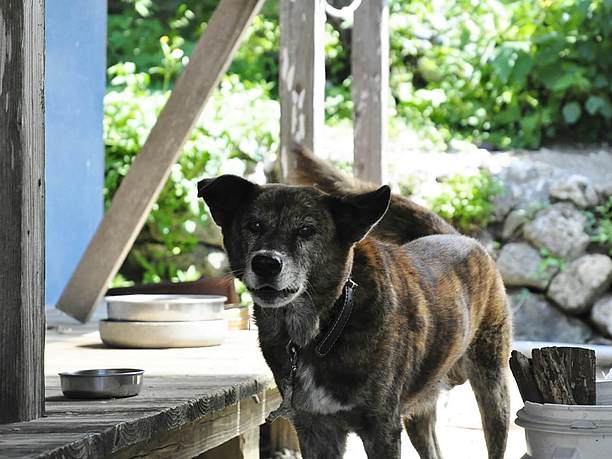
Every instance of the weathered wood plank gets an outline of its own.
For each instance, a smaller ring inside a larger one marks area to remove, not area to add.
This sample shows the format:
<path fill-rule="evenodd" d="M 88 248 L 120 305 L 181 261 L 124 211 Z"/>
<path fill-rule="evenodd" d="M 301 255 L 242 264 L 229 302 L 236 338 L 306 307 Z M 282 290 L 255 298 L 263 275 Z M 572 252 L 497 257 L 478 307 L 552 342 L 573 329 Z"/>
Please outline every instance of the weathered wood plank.
<path fill-rule="evenodd" d="M 324 31 L 325 17 L 324 0 L 297 1 L 293 0 L 280 0 L 280 35 L 279 78 L 279 92 L 281 113 L 280 128 L 280 162 L 282 179 L 287 182 L 296 165 L 291 150 L 293 144 L 297 143 L 305 146 L 314 152 L 318 152 L 318 139 L 324 126 L 324 94 L 325 76 Z"/>
<path fill-rule="evenodd" d="M 32 419 L 41 416 L 44 411 L 44 377 L 43 364 L 45 325 L 44 312 L 44 5 L 43 0 L 2 0 L 0 5 L 0 194 L 2 201 L 0 208 L 0 251 L 2 258 L 0 271 L 0 423 Z"/>
<path fill-rule="evenodd" d="M 388 118 L 387 113 L 389 82 L 389 37 L 387 0 L 368 0 L 362 2 L 354 14 L 351 55 L 352 65 L 352 95 L 354 106 L 353 120 L 354 124 L 354 160 L 353 169 L 356 177 L 373 183 L 385 183 L 385 154 Z"/>
<path fill-rule="evenodd" d="M 30 455 L 53 458 L 106 457 L 132 457 L 136 455 L 150 455 L 154 457 L 192 457 L 220 445 L 238 435 L 258 427 L 280 402 L 278 391 L 265 380 L 259 382 L 244 376 L 238 385 L 230 377 L 224 389 L 197 390 L 192 388 L 192 398 L 178 400 L 169 407 L 167 398 L 176 390 L 171 377 L 166 383 L 165 378 L 148 378 L 159 389 L 156 396 L 145 401 L 139 397 L 123 399 L 73 402 L 54 398 L 49 401 L 49 417 L 29 422 L 0 426 L 1 457 L 22 457 Z M 190 381 L 188 386 L 206 386 L 208 377 L 182 377 Z M 69 407 L 74 402 L 75 409 Z M 54 407 L 58 403 L 61 409 Z"/>
<path fill-rule="evenodd" d="M 265 0 L 222 0 L 210 20 L 198 44 L 190 57 L 190 62 L 178 80 L 172 93 L 142 149 L 119 187 L 111 205 L 58 302 L 57 307 L 81 321 L 87 321 L 104 294 L 110 281 L 121 265 L 139 232 L 150 210 L 158 196 L 186 140 L 206 103 L 229 64 L 247 27 Z"/>

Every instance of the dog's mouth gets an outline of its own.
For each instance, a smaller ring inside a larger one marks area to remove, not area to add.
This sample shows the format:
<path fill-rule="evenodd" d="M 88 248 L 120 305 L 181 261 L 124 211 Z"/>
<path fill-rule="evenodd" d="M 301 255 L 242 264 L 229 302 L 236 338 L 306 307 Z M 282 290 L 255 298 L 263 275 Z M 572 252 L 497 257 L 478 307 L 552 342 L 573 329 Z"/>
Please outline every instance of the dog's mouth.
<path fill-rule="evenodd" d="M 265 286 L 257 289 L 249 289 L 254 298 L 263 306 L 279 306 L 285 303 L 287 299 L 292 298 L 299 292 L 299 288 L 291 288 L 279 289 L 269 286 Z"/>

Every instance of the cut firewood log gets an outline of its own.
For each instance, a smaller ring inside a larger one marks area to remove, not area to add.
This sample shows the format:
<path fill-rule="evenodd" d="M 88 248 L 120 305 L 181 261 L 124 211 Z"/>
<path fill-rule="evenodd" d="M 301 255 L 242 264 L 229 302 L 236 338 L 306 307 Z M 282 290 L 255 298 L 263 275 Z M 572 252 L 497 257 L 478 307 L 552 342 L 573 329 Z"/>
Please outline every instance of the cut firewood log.
<path fill-rule="evenodd" d="M 564 347 L 548 347 L 540 349 L 533 349 L 531 359 L 516 351 L 511 352 L 510 367 L 517 383 L 523 400 L 539 403 L 548 403 L 572 405 L 594 405 L 596 401 L 596 361 L 594 351 L 580 348 Z"/>
<path fill-rule="evenodd" d="M 510 363 L 510 368 L 518 386 L 523 401 L 529 401 L 537 403 L 543 403 L 542 396 L 534 378 L 534 377 L 531 367 L 531 361 L 523 354 L 515 350 L 513 350 L 511 354 Z"/>

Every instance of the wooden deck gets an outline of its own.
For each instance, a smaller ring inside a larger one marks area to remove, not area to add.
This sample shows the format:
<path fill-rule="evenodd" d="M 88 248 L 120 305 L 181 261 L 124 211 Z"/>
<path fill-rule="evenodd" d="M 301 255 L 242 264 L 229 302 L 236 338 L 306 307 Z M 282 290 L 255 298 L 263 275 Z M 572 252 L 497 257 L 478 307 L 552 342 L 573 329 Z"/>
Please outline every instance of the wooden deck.
<path fill-rule="evenodd" d="M 218 347 L 153 350 L 110 349 L 102 346 L 97 331 L 90 325 L 72 327 L 63 325 L 48 332 L 45 360 L 46 386 L 46 416 L 37 420 L 0 426 L 0 458 L 44 457 L 57 458 L 152 456 L 157 457 L 194 457 L 240 435 L 253 443 L 254 455 L 242 457 L 258 457 L 259 428 L 268 413 L 278 405 L 280 399 L 269 371 L 261 355 L 255 331 L 232 331 L 223 345 Z M 62 397 L 57 373 L 61 371 L 112 367 L 131 367 L 145 369 L 141 395 L 126 399 L 73 401 Z"/>

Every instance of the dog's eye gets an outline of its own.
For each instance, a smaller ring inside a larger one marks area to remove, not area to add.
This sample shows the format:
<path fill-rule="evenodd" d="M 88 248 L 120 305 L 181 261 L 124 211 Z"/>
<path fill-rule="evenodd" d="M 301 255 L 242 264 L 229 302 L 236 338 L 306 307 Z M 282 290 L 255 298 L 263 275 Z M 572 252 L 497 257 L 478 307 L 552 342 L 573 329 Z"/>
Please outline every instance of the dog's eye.
<path fill-rule="evenodd" d="M 253 233 L 255 233 L 256 234 L 261 232 L 262 230 L 262 226 L 261 222 L 257 221 L 252 221 L 247 224 L 247 229 Z"/>
<path fill-rule="evenodd" d="M 297 235 L 303 238 L 308 238 L 314 235 L 315 233 L 315 229 L 313 226 L 309 225 L 305 225 L 298 228 Z"/>

